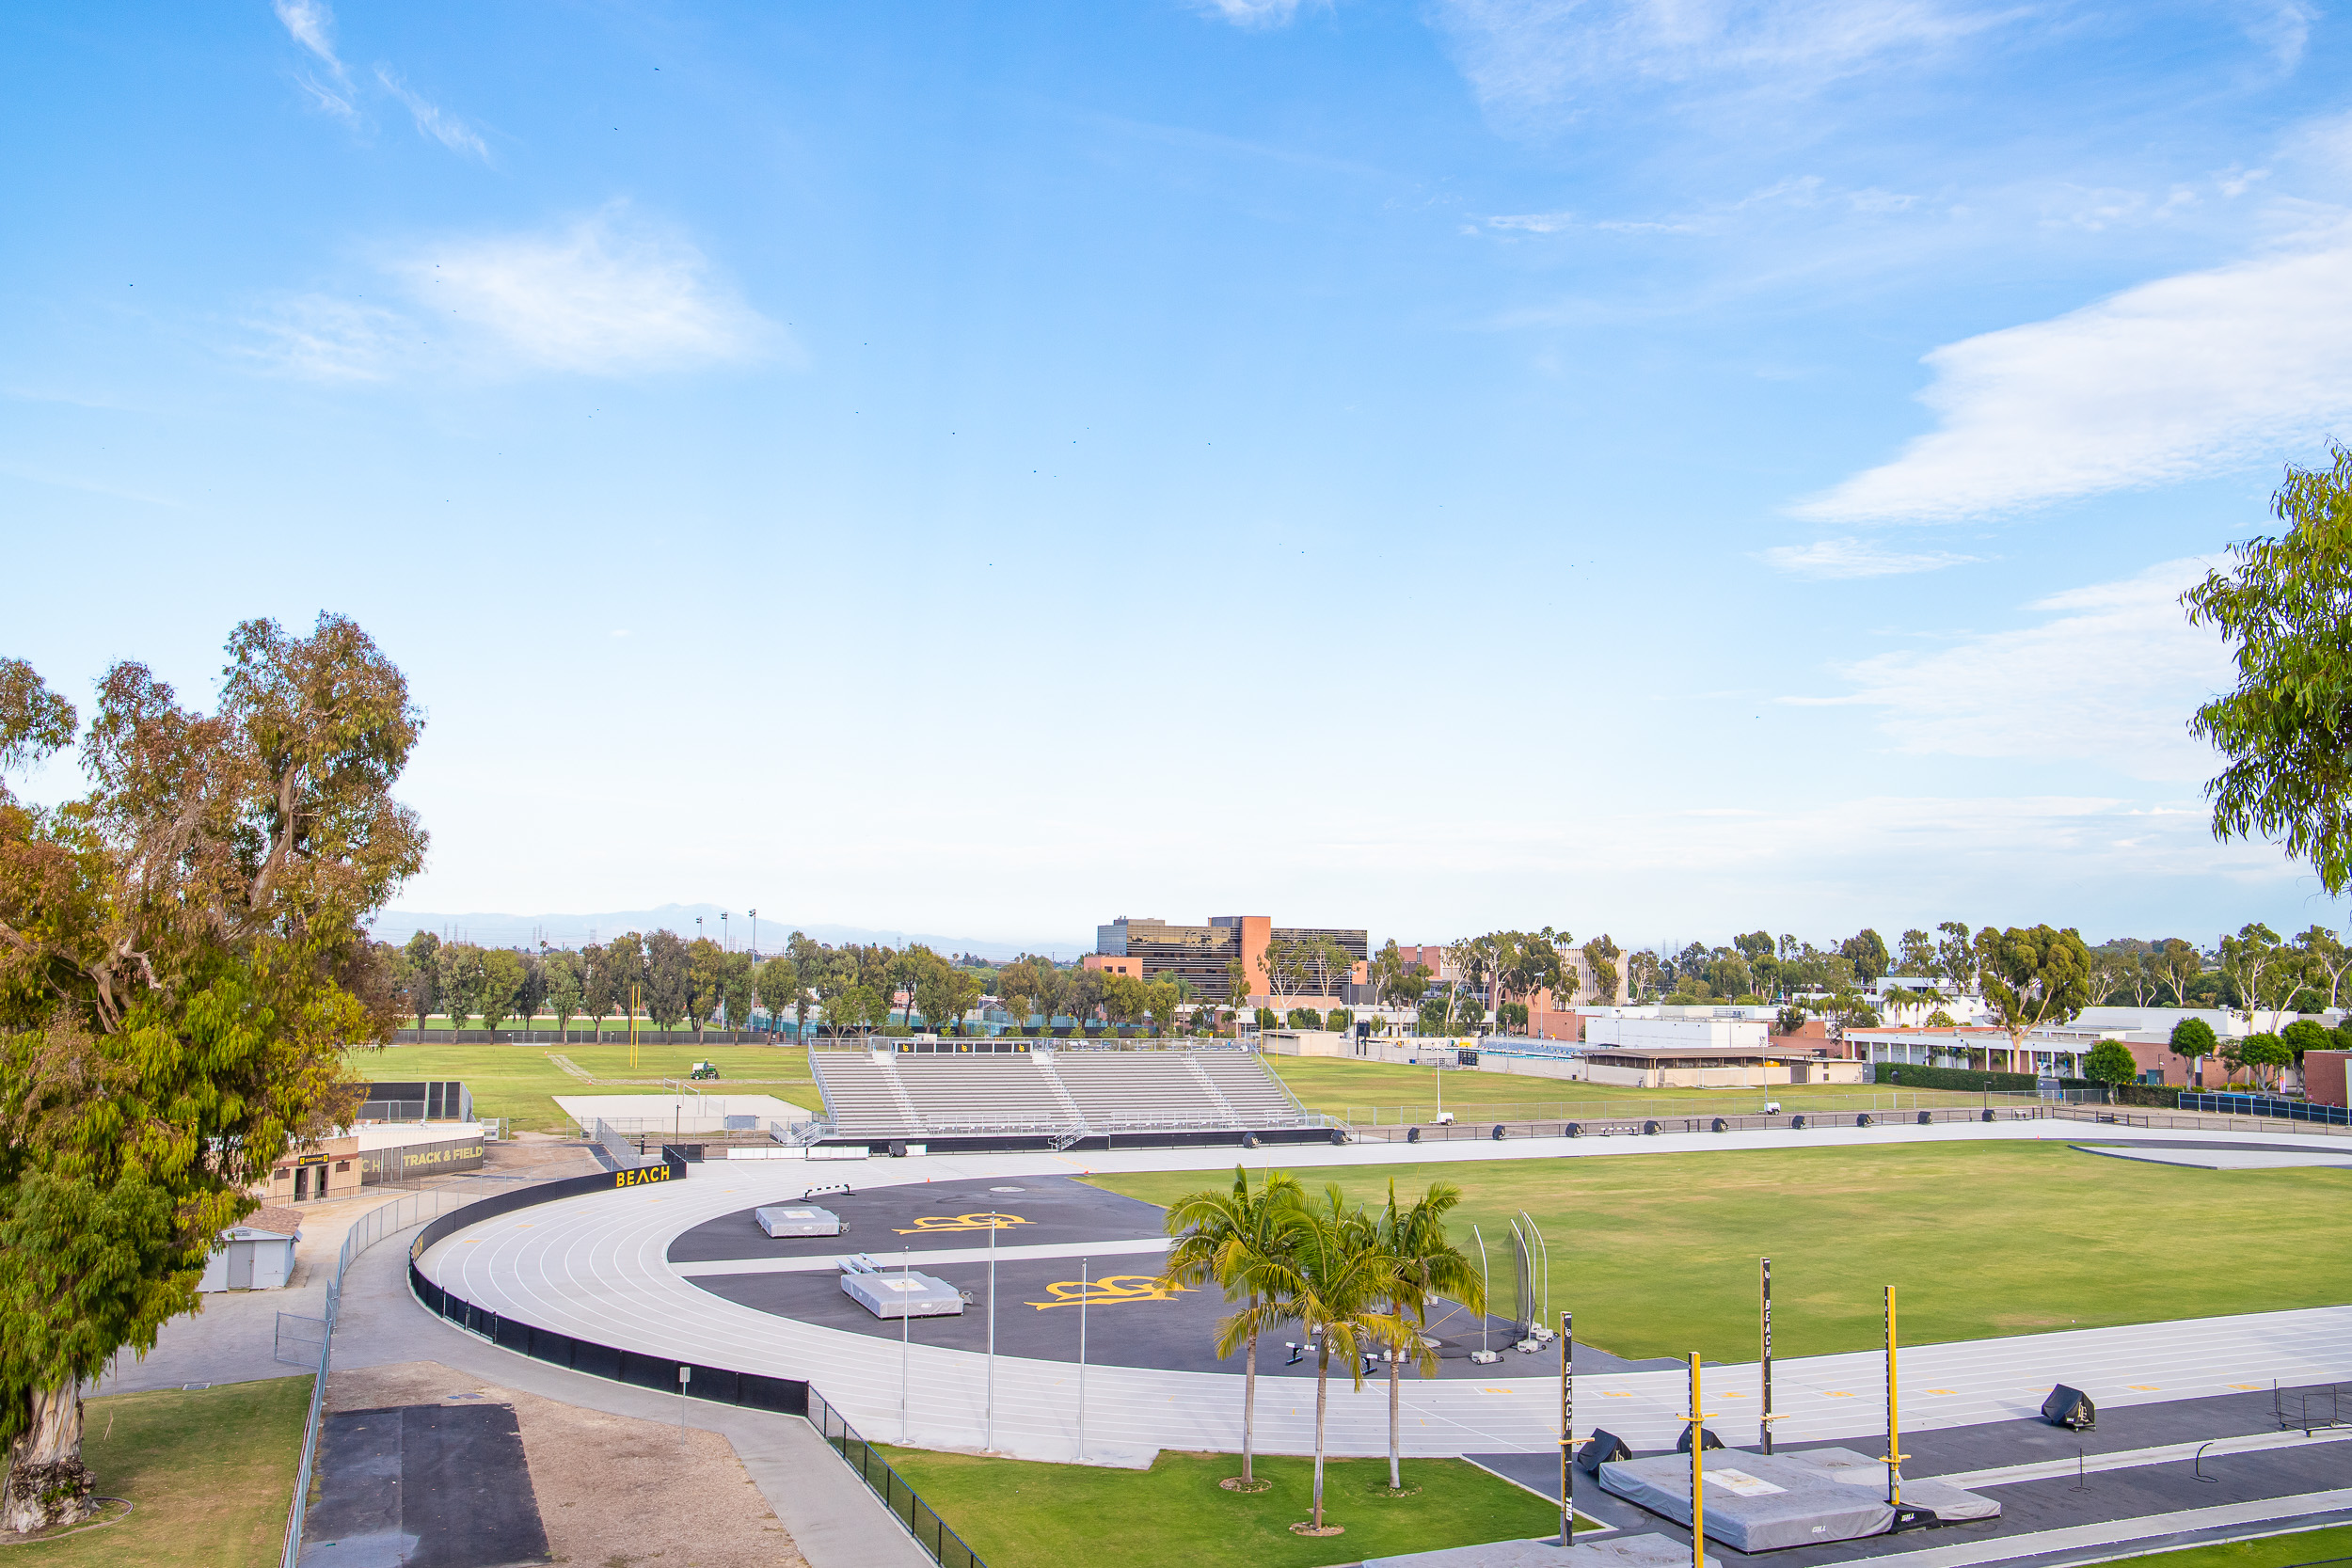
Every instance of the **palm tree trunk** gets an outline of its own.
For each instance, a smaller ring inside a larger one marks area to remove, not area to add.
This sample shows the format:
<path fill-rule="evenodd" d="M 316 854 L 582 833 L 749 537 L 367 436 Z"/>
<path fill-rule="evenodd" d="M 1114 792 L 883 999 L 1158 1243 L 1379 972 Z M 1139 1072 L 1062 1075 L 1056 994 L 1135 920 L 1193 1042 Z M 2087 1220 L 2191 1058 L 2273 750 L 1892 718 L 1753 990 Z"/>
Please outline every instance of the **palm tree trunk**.
<path fill-rule="evenodd" d="M 1401 1490 L 1400 1453 L 1401 1353 L 1392 1353 L 1390 1375 L 1389 1426 L 1390 1447 L 1390 1486 L 1392 1491 Z"/>
<path fill-rule="evenodd" d="M 1329 1341 L 1327 1327 L 1319 1346 L 1315 1425 L 1315 1465 L 1313 1479 L 1312 1528 L 1320 1530 L 1323 1527 L 1325 1471 L 1326 1420 L 1327 1405 L 1327 1373 L 1329 1355 Z"/>
<path fill-rule="evenodd" d="M 1246 1356 L 1244 1433 L 1242 1483 L 1246 1488 L 1253 1484 L 1254 1415 L 1254 1399 L 1257 1366 L 1258 1334 L 1253 1331 L 1248 1338 Z M 1253 1294 L 1249 1300 L 1253 1314 L 1257 1306 L 1257 1297 Z"/>

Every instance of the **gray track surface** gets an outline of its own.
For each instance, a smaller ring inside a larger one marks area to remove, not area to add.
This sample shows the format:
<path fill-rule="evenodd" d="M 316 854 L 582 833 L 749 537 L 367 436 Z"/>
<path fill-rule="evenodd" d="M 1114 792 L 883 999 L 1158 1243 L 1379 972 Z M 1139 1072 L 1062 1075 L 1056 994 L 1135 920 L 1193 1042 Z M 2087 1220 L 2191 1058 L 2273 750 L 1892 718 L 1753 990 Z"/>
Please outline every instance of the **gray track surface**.
<path fill-rule="evenodd" d="M 761 1203 L 795 1198 L 811 1183 L 848 1180 L 862 1194 L 890 1187 L 967 1195 L 1091 1171 L 1179 1169 L 1224 1180 L 1232 1151 L 1133 1150 L 882 1160 L 825 1168 L 780 1161 L 691 1167 L 688 1181 L 571 1199 L 474 1227 L 437 1245 L 424 1262 L 429 1275 L 465 1298 L 514 1318 L 645 1353 L 779 1375 L 807 1377 L 870 1436 L 943 1448 L 993 1447 L 1025 1458 L 1066 1461 L 1076 1456 L 1081 1386 L 1069 1354 L 996 1356 L 993 1422 L 983 1357 L 942 1344 L 914 1343 L 905 1368 L 889 1334 L 783 1318 L 723 1297 L 709 1288 L 719 1278 L 775 1277 L 801 1259 L 673 1264 L 668 1250 L 682 1235 Z M 2336 1379 L 2352 1382 L 2352 1307 L 2342 1307 L 1917 1346 L 1903 1354 L 1905 1418 L 1915 1432 L 2029 1417 L 2056 1381 L 2084 1386 L 2106 1410 Z M 2054 1130 L 2080 1138 L 2080 1124 L 2023 1122 L 1604 1140 L 1619 1151 L 1565 1139 L 1281 1150 L 1285 1169 L 1386 1164 L 1453 1168 L 1488 1158 L 1611 1158 L 1617 1154 L 2028 1140 Z M 1239 1447 L 1240 1381 L 1230 1374 L 1094 1364 L 1085 1385 L 1089 1457 L 1140 1465 L 1160 1448 L 1226 1451 Z M 1405 1380 L 1403 1438 L 1407 1454 L 1543 1450 L 1556 1443 L 1557 1402 L 1550 1357 L 1508 1354 L 1485 1376 Z M 1781 1360 L 1775 1394 L 1783 1442 L 1844 1442 L 1871 1433 L 1883 1390 L 1883 1358 L 1867 1353 Z M 1676 1371 L 1610 1369 L 1581 1358 L 1579 1414 L 1646 1449 L 1672 1446 L 1688 1386 Z M 1386 1451 L 1387 1388 L 1375 1378 L 1359 1392 L 1335 1379 L 1329 1424 L 1330 1451 L 1354 1455 Z M 1258 1439 L 1265 1452 L 1312 1451 L 1313 1404 L 1301 1379 L 1272 1375 L 1258 1406 Z M 1749 1364 L 1718 1368 L 1707 1386 L 1726 1442 L 1756 1442 L 1756 1369 Z M 2174 1132 L 2164 1141 L 2225 1144 Z M 2102 1127 L 2101 1141 L 2133 1141 Z"/>

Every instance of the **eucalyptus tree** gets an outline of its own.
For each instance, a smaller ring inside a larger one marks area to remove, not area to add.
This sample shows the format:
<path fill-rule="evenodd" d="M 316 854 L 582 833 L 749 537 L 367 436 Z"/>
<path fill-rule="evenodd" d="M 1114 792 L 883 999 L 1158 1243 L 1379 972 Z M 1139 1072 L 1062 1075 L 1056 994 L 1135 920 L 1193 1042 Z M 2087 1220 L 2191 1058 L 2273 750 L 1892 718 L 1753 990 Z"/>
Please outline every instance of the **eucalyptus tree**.
<path fill-rule="evenodd" d="M 1214 1279 L 1229 1303 L 1241 1302 L 1241 1308 L 1217 1323 L 1216 1354 L 1221 1361 L 1240 1350 L 1245 1353 L 1242 1470 L 1237 1488 L 1255 1492 L 1261 1485 L 1254 1477 L 1254 1410 L 1259 1338 L 1295 1317 L 1274 1275 L 1285 1259 L 1291 1238 L 1288 1220 L 1304 1203 L 1303 1190 L 1289 1173 L 1274 1173 L 1253 1191 L 1246 1169 L 1237 1164 L 1231 1190 L 1207 1189 L 1181 1196 L 1167 1212 L 1166 1229 L 1174 1240 L 1160 1276 L 1164 1286 L 1188 1288 Z"/>
<path fill-rule="evenodd" d="M 2091 966 L 2088 948 L 2074 929 L 2058 930 L 2044 924 L 2032 928 L 1981 929 L 1976 935 L 1979 980 L 1984 1000 L 1994 1019 L 2009 1035 L 2011 1070 L 2025 1036 L 2035 1027 L 2061 1024 L 2074 1019 L 2088 1003 Z"/>
<path fill-rule="evenodd" d="M 582 1013 L 585 1002 L 584 969 L 581 955 L 568 949 L 555 949 L 547 954 L 542 962 L 547 992 L 546 1001 L 557 1022 L 560 1040 L 568 1044 L 568 1020 Z"/>
<path fill-rule="evenodd" d="M 2230 570 L 2214 569 L 2181 597 L 2192 625 L 2212 625 L 2233 653 L 2235 688 L 2198 707 L 2188 725 L 2192 734 L 2215 746 L 2228 764 L 2206 786 L 2216 837 L 2283 837 L 2287 854 L 2310 863 L 2328 895 L 2341 895 L 2352 879 L 2352 753 L 2344 743 L 2352 717 L 2352 450 L 2331 440 L 2328 468 L 2289 467 L 2270 509 L 2287 530 L 2233 545 Z"/>
<path fill-rule="evenodd" d="M 150 1351 L 163 1323 L 198 1307 L 197 1287 L 219 1233 L 259 1206 L 252 1194 L 289 1148 L 326 1134 L 357 1102 L 343 1050 L 389 1040 L 399 1022 L 366 926 L 424 860 L 425 833 L 391 794 L 422 726 L 402 673 L 354 622 L 323 614 L 308 638 L 258 619 L 236 627 L 214 711 L 196 711 L 141 664 L 116 663 L 102 679 L 89 728 L 22 662 L 0 660 L 0 1442 L 8 1446 L 0 1528 L 28 1532 L 86 1518 L 95 1481 L 83 1462 L 81 1388 L 121 1350 Z M 28 805 L 10 793 L 7 778 L 75 742 L 87 791 L 55 806 Z"/>

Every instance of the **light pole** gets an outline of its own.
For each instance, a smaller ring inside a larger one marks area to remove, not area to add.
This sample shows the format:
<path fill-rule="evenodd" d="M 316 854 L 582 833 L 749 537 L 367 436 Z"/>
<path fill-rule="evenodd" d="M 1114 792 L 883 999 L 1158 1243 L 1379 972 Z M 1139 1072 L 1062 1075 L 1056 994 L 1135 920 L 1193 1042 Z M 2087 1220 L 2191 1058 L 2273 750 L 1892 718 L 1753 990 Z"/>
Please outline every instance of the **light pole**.
<path fill-rule="evenodd" d="M 984 1451 L 993 1451 L 993 1370 L 996 1275 L 996 1235 L 998 1215 L 991 1212 L 988 1303 Z"/>
<path fill-rule="evenodd" d="M 911 1427 L 908 1398 L 910 1294 L 911 1289 L 911 1249 L 902 1252 L 902 1271 L 900 1306 L 902 1351 L 901 1361 L 901 1413 L 902 1443 L 911 1445 Z"/>
<path fill-rule="evenodd" d="M 1078 1457 L 1082 1463 L 1086 1457 L 1086 1392 L 1088 1297 L 1090 1288 L 1089 1271 L 1090 1259 L 1082 1259 L 1082 1274 L 1080 1305 L 1079 1366 Z"/>
<path fill-rule="evenodd" d="M 729 911 L 722 911 L 721 917 L 723 929 L 723 949 L 731 951 L 730 941 L 728 934 L 728 928 Z"/>
<path fill-rule="evenodd" d="M 752 939 L 751 953 L 755 959 L 759 954 L 756 927 L 757 919 L 757 912 L 755 907 L 747 911 L 752 920 Z"/>

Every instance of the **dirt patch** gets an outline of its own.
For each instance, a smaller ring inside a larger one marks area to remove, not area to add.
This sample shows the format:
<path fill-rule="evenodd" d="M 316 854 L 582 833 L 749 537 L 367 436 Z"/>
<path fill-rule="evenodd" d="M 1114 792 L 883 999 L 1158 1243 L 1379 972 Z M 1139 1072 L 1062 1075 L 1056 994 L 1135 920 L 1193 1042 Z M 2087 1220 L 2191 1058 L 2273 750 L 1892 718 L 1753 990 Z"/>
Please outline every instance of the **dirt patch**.
<path fill-rule="evenodd" d="M 804 1561 L 722 1434 L 575 1407 L 528 1393 L 500 1388 L 435 1362 L 415 1362 L 332 1372 L 326 1406 L 336 1412 L 405 1405 L 493 1402 L 514 1407 L 552 1560 L 605 1568 L 803 1568 Z"/>

